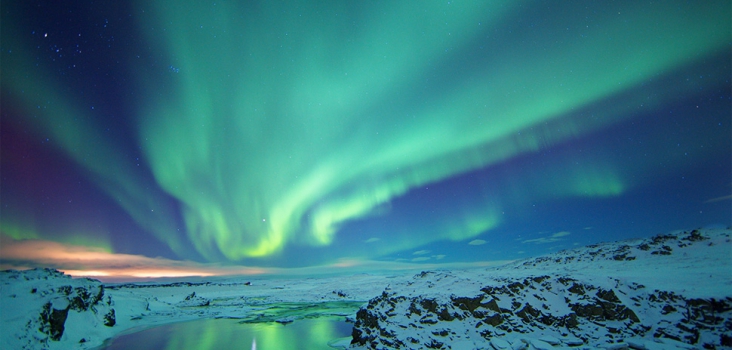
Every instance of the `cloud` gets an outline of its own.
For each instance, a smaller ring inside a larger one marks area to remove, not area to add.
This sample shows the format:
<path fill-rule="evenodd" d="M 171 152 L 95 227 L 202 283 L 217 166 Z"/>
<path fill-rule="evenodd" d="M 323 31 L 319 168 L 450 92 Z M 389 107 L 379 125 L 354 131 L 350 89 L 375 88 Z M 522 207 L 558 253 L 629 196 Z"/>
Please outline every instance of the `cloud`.
<path fill-rule="evenodd" d="M 381 238 L 374 237 L 372 237 L 364 241 L 366 243 L 373 243 L 381 240 L 379 239 Z"/>
<path fill-rule="evenodd" d="M 430 253 L 430 250 L 421 250 L 413 252 L 413 255 L 424 255 Z"/>
<path fill-rule="evenodd" d="M 39 267 L 47 267 L 54 268 L 74 276 L 90 276 L 101 277 L 124 276 L 133 278 L 179 277 L 192 276 L 239 275 L 249 275 L 271 273 L 274 269 L 239 266 L 223 266 L 215 264 L 204 264 L 192 261 L 174 260 L 159 257 L 153 258 L 138 255 L 110 253 L 100 248 L 81 246 L 43 240 L 15 240 L 0 234 L 0 269 L 23 269 Z"/>
<path fill-rule="evenodd" d="M 432 259 L 443 259 L 445 255 L 417 256 L 411 262 L 406 259 L 398 259 L 393 262 L 356 259 L 341 259 L 325 265 L 295 268 L 276 268 L 214 264 L 158 258 L 153 258 L 137 255 L 112 253 L 100 248 L 81 246 L 37 239 L 16 240 L 6 235 L 0 234 L 0 270 L 11 269 L 21 270 L 40 267 L 56 269 L 75 277 L 91 277 L 108 282 L 121 282 L 157 279 L 162 278 L 177 278 L 256 275 L 304 276 L 348 274 L 378 271 L 417 271 L 426 268 L 449 268 L 460 269 L 503 265 L 509 261 L 485 261 L 466 263 L 425 263 L 415 264 L 412 262 L 422 262 Z M 420 251 L 420 255 L 424 255 L 428 251 Z"/>
<path fill-rule="evenodd" d="M 437 254 L 429 256 L 430 257 L 424 256 L 416 257 L 410 260 L 413 262 L 419 262 L 426 261 L 431 259 L 440 260 L 445 258 L 447 256 L 444 254 Z M 430 251 L 419 251 L 420 254 L 425 254 Z"/>
<path fill-rule="evenodd" d="M 711 203 L 716 202 L 723 201 L 727 200 L 732 199 L 732 195 L 727 195 L 719 197 L 709 199 L 703 202 L 706 203 Z"/>
<path fill-rule="evenodd" d="M 539 238 L 535 239 L 531 239 L 522 241 L 522 243 L 529 243 L 542 244 L 554 242 L 558 241 L 560 239 L 552 238 Z"/>
<path fill-rule="evenodd" d="M 522 241 L 522 243 L 526 243 L 543 244 L 555 242 L 563 240 L 561 237 L 564 237 L 570 235 L 570 232 L 566 231 L 563 231 L 552 234 L 550 237 L 545 237 L 533 239 L 526 240 Z"/>
<path fill-rule="evenodd" d="M 474 240 L 473 240 L 468 243 L 469 245 L 473 245 L 477 246 L 478 245 L 482 245 L 487 243 L 487 241 L 480 239 L 476 239 Z"/>

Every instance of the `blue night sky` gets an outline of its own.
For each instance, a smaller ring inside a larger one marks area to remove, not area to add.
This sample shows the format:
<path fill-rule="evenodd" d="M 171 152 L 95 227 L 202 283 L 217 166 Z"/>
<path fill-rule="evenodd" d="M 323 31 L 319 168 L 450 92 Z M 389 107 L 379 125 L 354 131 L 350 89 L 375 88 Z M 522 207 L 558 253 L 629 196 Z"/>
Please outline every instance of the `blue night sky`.
<path fill-rule="evenodd" d="M 728 1 L 502 2 L 429 1 L 425 2 L 257 1 L 226 2 L 157 0 L 106 2 L 27 1 L 2 3 L 0 158 L 0 268 L 55 267 L 77 275 L 135 275 L 136 269 L 149 271 L 146 276 L 269 272 L 295 268 L 393 268 L 421 266 L 466 266 L 527 257 L 593 243 L 642 237 L 678 229 L 730 225 L 732 218 L 731 6 Z"/>

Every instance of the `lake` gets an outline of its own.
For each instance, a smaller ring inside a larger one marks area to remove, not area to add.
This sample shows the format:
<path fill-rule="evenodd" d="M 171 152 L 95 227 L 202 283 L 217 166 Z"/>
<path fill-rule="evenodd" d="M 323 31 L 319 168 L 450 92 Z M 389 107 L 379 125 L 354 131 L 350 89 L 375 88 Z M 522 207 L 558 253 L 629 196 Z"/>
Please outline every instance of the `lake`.
<path fill-rule="evenodd" d="M 348 344 L 353 324 L 342 321 L 344 318 L 320 317 L 319 318 L 301 319 L 285 325 L 276 322 L 256 323 L 244 323 L 240 320 L 234 319 L 206 319 L 169 324 L 146 329 L 139 332 L 121 335 L 112 339 L 104 349 L 109 350 L 134 349 L 168 349 L 193 350 L 222 349 L 255 349 L 259 350 L 280 349 L 331 349 L 338 348 L 334 342 L 340 339 L 337 344 Z M 335 346 L 329 346 L 329 342 Z"/>

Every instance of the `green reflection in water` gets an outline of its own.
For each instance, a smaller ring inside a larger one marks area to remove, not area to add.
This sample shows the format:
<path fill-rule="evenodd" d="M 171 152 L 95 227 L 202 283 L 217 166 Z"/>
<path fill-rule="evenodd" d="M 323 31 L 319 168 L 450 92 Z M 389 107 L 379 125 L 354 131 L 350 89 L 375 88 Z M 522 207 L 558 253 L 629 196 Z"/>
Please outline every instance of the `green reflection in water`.
<path fill-rule="evenodd" d="M 243 323 L 239 320 L 227 319 L 208 319 L 170 324 L 152 328 L 139 332 L 121 336 L 113 340 L 105 350 L 132 349 L 169 349 L 192 350 L 221 349 L 334 349 L 327 344 L 338 338 L 349 336 L 353 325 L 345 322 L 343 318 L 323 317 L 314 318 L 298 320 L 285 325 L 276 322 L 256 323 Z"/>
<path fill-rule="evenodd" d="M 256 323 L 271 322 L 284 319 L 291 320 L 309 318 L 322 318 L 326 316 L 344 317 L 353 314 L 365 303 L 361 301 L 338 302 L 304 303 L 281 303 L 266 305 L 261 309 L 254 312 L 248 317 L 241 319 L 240 323 Z"/>

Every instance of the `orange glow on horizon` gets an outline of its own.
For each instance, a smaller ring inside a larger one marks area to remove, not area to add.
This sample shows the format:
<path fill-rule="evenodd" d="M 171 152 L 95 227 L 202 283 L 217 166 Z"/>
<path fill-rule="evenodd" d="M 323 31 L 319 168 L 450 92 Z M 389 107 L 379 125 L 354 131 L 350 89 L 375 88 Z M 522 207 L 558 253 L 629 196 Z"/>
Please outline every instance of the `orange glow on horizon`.
<path fill-rule="evenodd" d="M 0 256 L 8 261 L 0 265 L 0 269 L 26 270 L 36 267 L 47 267 L 54 268 L 73 277 L 87 277 L 116 282 L 150 280 L 161 278 L 173 278 L 227 276 L 277 275 L 306 276 L 333 273 L 356 273 L 370 271 L 404 271 L 434 268 L 461 268 L 495 266 L 507 263 L 509 261 L 491 261 L 450 264 L 419 264 L 389 261 L 361 260 L 357 258 L 342 259 L 327 265 L 286 268 L 253 267 L 207 263 L 163 258 L 154 258 L 138 255 L 105 252 L 97 248 L 73 245 L 43 240 L 15 240 L 0 234 Z"/>
<path fill-rule="evenodd" d="M 59 269 L 59 271 L 76 278 L 83 277 L 122 280 L 127 280 L 168 278 L 199 277 L 226 276 L 247 276 L 265 274 L 272 271 L 256 268 L 235 268 L 215 270 L 213 269 L 173 269 L 165 267 L 157 268 L 153 266 L 133 269 L 114 269 L 103 270 L 99 269 L 89 270 L 85 270 Z"/>
<path fill-rule="evenodd" d="M 8 239 L 0 234 L 3 239 L 3 243 L 0 247 L 0 255 L 3 259 L 14 260 L 16 264 L 2 264 L 2 269 L 28 270 L 34 266 L 53 267 L 66 274 L 75 277 L 90 277 L 122 280 L 127 279 L 202 277 L 234 275 L 255 275 L 273 273 L 276 269 L 239 266 L 224 266 L 188 261 L 175 260 L 163 258 L 152 258 L 140 255 L 124 254 L 106 252 L 98 248 L 65 244 L 57 242 L 42 240 L 20 240 Z"/>
<path fill-rule="evenodd" d="M 212 273 L 201 272 L 187 271 L 179 271 L 161 270 L 159 271 L 151 271 L 135 273 L 130 274 L 132 277 L 147 278 L 152 278 L 175 277 L 189 277 L 194 276 L 199 277 L 216 276 Z"/>
<path fill-rule="evenodd" d="M 58 270 L 60 271 L 67 275 L 69 275 L 75 277 L 96 277 L 100 276 L 103 277 L 110 276 L 110 273 L 104 271 L 92 270 Z"/>

